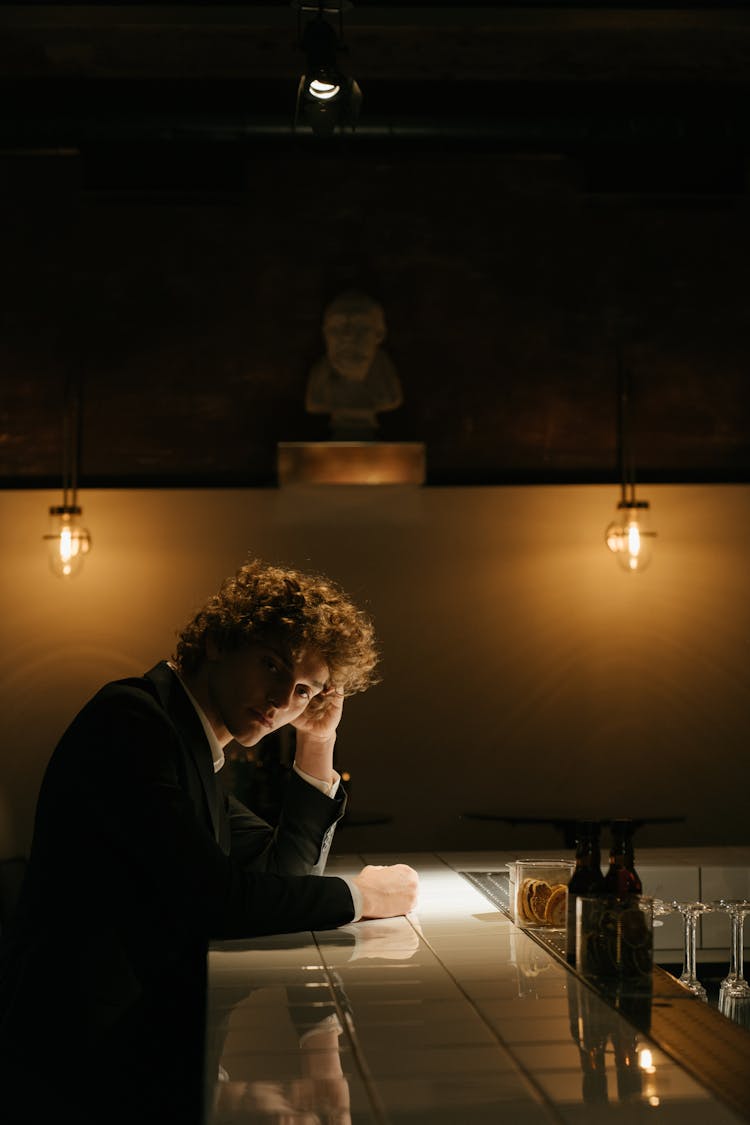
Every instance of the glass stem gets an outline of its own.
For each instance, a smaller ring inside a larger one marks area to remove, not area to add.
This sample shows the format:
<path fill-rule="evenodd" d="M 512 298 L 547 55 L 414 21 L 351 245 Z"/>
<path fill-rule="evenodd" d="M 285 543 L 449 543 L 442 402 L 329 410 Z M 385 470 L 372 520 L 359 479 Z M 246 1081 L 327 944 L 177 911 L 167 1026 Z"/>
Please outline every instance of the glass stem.
<path fill-rule="evenodd" d="M 742 945 L 742 933 L 741 916 L 737 910 L 731 910 L 731 932 L 730 963 L 728 975 L 728 979 L 732 981 L 736 980 L 741 973 Z"/>
<path fill-rule="evenodd" d="M 734 950 L 733 954 L 735 974 L 735 979 L 742 981 L 744 978 L 744 925 L 745 911 L 741 909 L 735 915 L 737 921 L 736 930 L 736 938 L 733 933 L 733 944 Z"/>
<path fill-rule="evenodd" d="M 696 979 L 696 929 L 697 916 L 690 909 L 686 914 L 685 940 L 686 948 L 686 974 L 687 978 L 692 984 Z"/>
<path fill-rule="evenodd" d="M 689 930 L 688 913 L 686 909 L 681 910 L 683 929 L 683 944 L 684 950 L 683 967 L 680 980 L 685 981 L 688 979 L 689 947 Z"/>

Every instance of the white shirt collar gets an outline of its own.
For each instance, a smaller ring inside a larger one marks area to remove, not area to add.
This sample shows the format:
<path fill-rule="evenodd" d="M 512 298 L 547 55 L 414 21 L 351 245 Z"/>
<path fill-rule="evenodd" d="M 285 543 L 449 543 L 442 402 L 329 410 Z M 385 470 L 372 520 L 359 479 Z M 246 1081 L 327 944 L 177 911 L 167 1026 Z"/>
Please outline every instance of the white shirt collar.
<path fill-rule="evenodd" d="M 169 667 L 179 680 L 193 706 L 205 732 L 211 751 L 213 762 L 214 772 L 218 773 L 225 763 L 225 757 L 222 746 L 202 708 L 188 688 L 178 669 L 171 661 L 167 661 Z"/>

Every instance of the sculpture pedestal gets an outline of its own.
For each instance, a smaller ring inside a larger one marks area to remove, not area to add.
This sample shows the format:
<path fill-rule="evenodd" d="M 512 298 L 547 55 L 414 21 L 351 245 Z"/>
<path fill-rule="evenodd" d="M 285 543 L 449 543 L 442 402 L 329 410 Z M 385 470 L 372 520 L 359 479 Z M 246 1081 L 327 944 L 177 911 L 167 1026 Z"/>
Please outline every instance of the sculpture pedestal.
<path fill-rule="evenodd" d="M 407 484 L 420 485 L 424 483 L 426 470 L 425 447 L 421 442 L 353 442 L 280 442 L 277 446 L 277 476 L 279 486 L 294 484 Z"/>

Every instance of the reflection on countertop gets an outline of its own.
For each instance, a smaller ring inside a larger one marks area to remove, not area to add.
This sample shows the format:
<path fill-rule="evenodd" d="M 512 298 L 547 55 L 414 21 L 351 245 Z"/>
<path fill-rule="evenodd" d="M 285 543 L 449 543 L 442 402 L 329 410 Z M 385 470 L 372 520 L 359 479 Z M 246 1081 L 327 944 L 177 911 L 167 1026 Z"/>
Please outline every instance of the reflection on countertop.
<path fill-rule="evenodd" d="M 750 1118 L 736 1102 L 709 1090 L 654 1037 L 654 1013 L 664 1023 L 696 1002 L 658 977 L 654 995 L 600 998 L 559 959 L 521 929 L 457 873 L 462 866 L 481 866 L 475 853 L 442 857 L 430 854 L 398 856 L 420 870 L 421 890 L 417 915 L 380 922 L 362 922 L 337 931 L 215 946 L 209 956 L 209 1026 L 220 1027 L 218 1056 L 209 1062 L 212 1080 L 206 1125 L 302 1122 L 454 1125 L 506 1121 L 519 1125 L 549 1125 L 583 1120 L 637 1125 L 647 1112 L 651 1120 L 680 1120 L 681 1125 L 730 1125 Z M 328 874 L 355 872 L 363 862 L 393 862 L 393 856 L 332 857 Z M 488 870 L 503 863 L 501 855 L 486 856 Z M 705 1046 L 716 1055 L 720 1043 Z"/>

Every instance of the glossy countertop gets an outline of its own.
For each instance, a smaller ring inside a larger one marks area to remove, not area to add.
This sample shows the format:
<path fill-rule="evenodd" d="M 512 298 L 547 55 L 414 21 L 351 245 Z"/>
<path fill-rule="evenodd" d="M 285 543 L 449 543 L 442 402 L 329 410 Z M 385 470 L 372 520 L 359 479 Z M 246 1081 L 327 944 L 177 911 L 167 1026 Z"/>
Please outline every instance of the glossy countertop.
<path fill-rule="evenodd" d="M 209 954 L 206 1121 L 207 1125 L 240 1125 L 244 1123 L 429 1123 L 433 1125 L 550 1125 L 570 1122 L 671 1125 L 729 1125 L 750 1119 L 739 1105 L 710 1091 L 670 1054 L 582 984 L 578 977 L 459 874 L 461 870 L 495 870 L 514 857 L 508 853 L 421 854 L 392 856 L 333 856 L 326 874 L 355 874 L 364 863 L 410 862 L 420 873 L 418 909 L 408 917 L 356 923 L 337 930 L 215 944 Z M 690 1014 L 700 1002 L 678 987 L 662 994 L 656 989 L 652 1004 Z M 698 856 L 699 867 L 707 858 L 746 874 L 744 854 L 724 855 Z M 747 1039 L 750 1075 L 750 1032 L 730 1024 L 741 1051 Z M 720 1035 L 707 1050 L 721 1051 Z"/>

